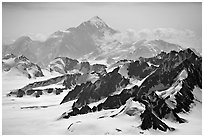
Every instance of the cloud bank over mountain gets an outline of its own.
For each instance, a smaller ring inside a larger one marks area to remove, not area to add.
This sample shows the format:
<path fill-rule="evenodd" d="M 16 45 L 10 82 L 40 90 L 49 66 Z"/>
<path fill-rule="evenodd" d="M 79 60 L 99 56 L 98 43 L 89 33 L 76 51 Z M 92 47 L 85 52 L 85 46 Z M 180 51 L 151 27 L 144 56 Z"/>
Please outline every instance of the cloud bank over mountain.
<path fill-rule="evenodd" d="M 159 39 L 163 40 L 180 45 L 186 48 L 191 47 L 191 48 L 195 48 L 198 52 L 201 52 L 202 50 L 202 38 L 196 35 L 197 34 L 193 31 L 188 29 L 182 30 L 177 29 L 173 28 L 157 28 L 153 29 L 144 29 L 137 31 L 133 29 L 128 29 L 125 31 L 116 34 L 111 38 L 108 36 L 105 38 L 106 40 L 114 38 L 115 39 L 122 43 L 130 43 L 142 40 L 144 39 L 149 40 Z M 45 41 L 51 35 L 49 34 L 44 34 L 40 33 L 34 34 L 35 33 L 31 33 L 27 35 L 33 40 L 41 41 Z"/>
<path fill-rule="evenodd" d="M 172 28 L 157 28 L 155 29 L 143 29 L 139 31 L 137 31 L 133 29 L 129 29 L 124 32 L 115 34 L 114 37 L 119 41 L 123 43 L 129 43 L 145 39 L 148 40 L 159 39 L 174 43 L 178 44 L 184 47 L 189 47 L 194 48 L 198 51 L 201 51 L 202 47 L 202 39 L 197 36 L 196 35 L 193 31 L 188 29 L 184 30 L 180 30 Z"/>
<path fill-rule="evenodd" d="M 202 36 L 202 2 L 188 3 L 179 2 L 173 3 L 162 3 L 164 2 L 154 3 L 149 2 L 147 3 L 138 2 L 132 3 L 131 2 L 125 3 L 114 2 L 103 3 L 99 2 L 95 3 L 94 2 L 84 3 L 81 2 L 73 3 L 66 2 L 62 3 L 46 3 L 42 2 L 38 3 L 13 3 L 9 3 L 3 2 L 2 7 L 2 38 L 5 44 L 9 44 L 6 42 L 17 39 L 20 35 L 29 35 L 30 33 L 37 34 L 42 34 L 46 36 L 57 30 L 65 30 L 68 28 L 78 25 L 85 20 L 87 20 L 91 17 L 98 15 L 100 17 L 112 27 L 117 30 L 125 31 L 129 28 L 131 28 L 137 32 L 141 30 L 146 28 L 152 30 L 159 28 L 174 28 L 177 30 L 186 30 L 184 29 L 192 30 L 198 37 Z"/>

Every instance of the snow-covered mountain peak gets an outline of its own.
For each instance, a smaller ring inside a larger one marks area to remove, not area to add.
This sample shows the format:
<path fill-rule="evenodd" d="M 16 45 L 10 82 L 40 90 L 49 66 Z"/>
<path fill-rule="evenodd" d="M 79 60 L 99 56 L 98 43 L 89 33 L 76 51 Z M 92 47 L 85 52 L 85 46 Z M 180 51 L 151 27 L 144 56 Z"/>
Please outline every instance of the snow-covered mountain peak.
<path fill-rule="evenodd" d="M 22 36 L 16 40 L 15 43 L 18 42 L 31 42 L 33 40 L 28 36 Z"/>
<path fill-rule="evenodd" d="M 99 17 L 97 16 L 92 17 L 90 20 L 87 21 L 89 22 L 93 25 L 95 25 L 97 27 L 107 26 L 105 22 Z"/>

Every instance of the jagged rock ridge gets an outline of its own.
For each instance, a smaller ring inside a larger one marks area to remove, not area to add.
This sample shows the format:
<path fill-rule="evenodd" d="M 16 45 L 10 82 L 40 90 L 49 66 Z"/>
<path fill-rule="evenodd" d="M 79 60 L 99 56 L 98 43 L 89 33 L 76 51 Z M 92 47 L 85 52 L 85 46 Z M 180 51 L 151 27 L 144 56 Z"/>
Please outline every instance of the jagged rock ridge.
<path fill-rule="evenodd" d="M 102 77 L 107 73 L 106 70 L 106 66 L 101 64 L 96 64 L 90 65 L 89 62 L 80 62 L 74 59 L 71 59 L 67 57 L 58 57 L 52 62 L 52 66 L 49 66 L 51 72 L 54 71 L 61 73 L 63 75 L 52 78 L 41 81 L 36 81 L 38 82 L 31 83 L 19 89 L 12 90 L 11 92 L 6 95 L 11 96 L 22 97 L 25 95 L 32 95 L 35 97 L 40 97 L 40 95 L 42 95 L 46 93 L 50 93 L 54 92 L 58 95 L 59 94 L 65 90 L 71 89 L 80 84 L 82 84 L 82 85 L 88 81 L 88 82 L 92 83 L 101 77 Z M 45 89 L 42 87 L 53 85 L 57 85 L 61 85 L 62 88 L 49 88 Z M 25 61 L 28 59 L 27 58 L 23 56 L 23 58 L 21 55 L 20 59 Z M 5 59 L 13 57 L 13 54 L 6 56 Z"/>
<path fill-rule="evenodd" d="M 168 130 L 173 131 L 174 127 L 170 127 L 161 120 L 165 118 L 167 119 L 170 118 L 177 122 L 182 123 L 186 122 L 186 120 L 178 116 L 178 113 L 183 112 L 190 112 L 190 106 L 194 101 L 193 90 L 195 86 L 202 88 L 202 58 L 198 56 L 190 49 L 177 52 L 172 50 L 169 54 L 163 52 L 152 58 L 140 58 L 140 62 L 147 62 L 152 65 L 156 65 L 159 67 L 154 68 L 149 75 L 139 87 L 137 85 L 129 89 L 124 89 L 121 93 L 116 95 L 110 96 L 102 103 L 98 105 L 91 108 L 87 105 L 92 102 L 85 101 L 84 105 L 76 106 L 77 101 L 73 104 L 72 111 L 68 113 L 64 113 L 62 117 L 67 118 L 71 116 L 75 116 L 81 114 L 92 112 L 99 111 L 103 109 L 112 109 L 119 108 L 125 105 L 127 100 L 131 98 L 136 102 L 142 103 L 146 108 L 140 116 L 142 121 L 140 128 L 144 130 L 152 128 L 157 129 L 164 131 Z M 77 92 L 77 98 L 82 98 L 83 93 L 87 93 L 86 96 L 90 96 L 94 91 L 88 92 L 85 90 L 80 90 L 84 88 L 89 87 L 92 85 L 88 83 L 81 86 L 78 86 L 76 90 Z M 138 62 L 131 62 L 136 64 L 138 65 Z M 143 68 L 141 63 L 141 66 L 136 68 Z M 137 73 L 133 73 L 133 75 L 138 75 Z M 64 99 L 68 98 L 68 94 Z M 185 74 L 183 78 L 180 77 Z M 144 71 L 140 71 L 142 72 L 147 73 Z M 149 65 L 145 65 L 146 67 Z"/>

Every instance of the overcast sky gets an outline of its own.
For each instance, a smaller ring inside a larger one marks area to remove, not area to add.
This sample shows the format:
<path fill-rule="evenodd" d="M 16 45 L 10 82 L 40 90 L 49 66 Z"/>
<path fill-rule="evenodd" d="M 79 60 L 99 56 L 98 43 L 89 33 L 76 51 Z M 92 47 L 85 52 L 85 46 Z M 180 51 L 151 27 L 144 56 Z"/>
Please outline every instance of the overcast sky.
<path fill-rule="evenodd" d="M 10 42 L 16 39 L 20 36 L 24 35 L 28 35 L 36 39 L 44 39 L 48 35 L 58 30 L 64 30 L 70 27 L 74 27 L 78 26 L 81 22 L 85 21 L 96 15 L 103 19 L 109 26 L 120 31 L 124 31 L 131 28 L 136 31 L 139 31 L 143 29 L 170 28 L 178 30 L 189 30 L 193 32 L 196 36 L 201 38 L 202 32 L 202 3 L 52 3 L 5 3 L 4 1 L 2 9 L 2 24 L 3 30 L 2 34 L 3 42 Z"/>

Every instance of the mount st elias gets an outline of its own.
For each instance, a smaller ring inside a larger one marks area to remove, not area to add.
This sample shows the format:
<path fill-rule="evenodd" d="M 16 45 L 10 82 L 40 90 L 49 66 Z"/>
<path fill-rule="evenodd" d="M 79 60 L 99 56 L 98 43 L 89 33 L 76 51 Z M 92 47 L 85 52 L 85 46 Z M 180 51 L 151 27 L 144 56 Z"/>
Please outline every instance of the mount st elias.
<path fill-rule="evenodd" d="M 33 62 L 41 64 L 46 64 L 46 65 L 52 60 L 57 57 L 61 56 L 65 56 L 73 58 L 78 58 L 95 50 L 98 48 L 96 44 L 95 40 L 101 39 L 104 35 L 105 33 L 109 35 L 112 35 L 118 32 L 116 31 L 111 28 L 106 24 L 100 18 L 96 16 L 87 21 L 80 24 L 79 26 L 70 28 L 64 31 L 57 31 L 52 34 L 48 37 L 46 41 L 42 42 L 30 40 L 32 39 L 27 36 L 23 36 L 18 39 L 12 44 L 3 46 L 3 55 L 10 53 L 12 53 L 16 55 L 21 54 L 25 55 L 28 58 Z"/>
<path fill-rule="evenodd" d="M 2 51 L 2 55 L 11 54 L 11 53 L 17 56 L 22 55 L 26 56 L 29 60 L 41 66 L 46 66 L 51 61 L 57 57 L 63 57 L 65 56 L 71 58 L 77 59 L 81 58 L 82 59 L 87 58 L 85 59 L 100 60 L 105 59 L 107 63 L 111 63 L 114 61 L 118 61 L 122 59 L 138 59 L 139 56 L 146 57 L 151 57 L 157 54 L 162 51 L 168 52 L 173 49 L 177 51 L 182 48 L 178 45 L 169 43 L 162 40 L 154 40 L 150 41 L 144 40 L 127 43 L 120 42 L 114 37 L 122 32 L 113 29 L 106 24 L 102 19 L 96 16 L 89 20 L 82 23 L 78 26 L 69 28 L 63 31 L 57 31 L 52 34 L 43 42 L 37 41 L 33 41 L 29 36 L 23 36 L 19 38 L 13 43 L 9 45 L 3 45 Z"/>
<path fill-rule="evenodd" d="M 102 20 L 96 16 L 74 28 L 70 28 L 64 31 L 58 31 L 54 33 L 44 42 L 34 41 L 27 37 L 21 37 L 12 44 L 3 46 L 3 55 L 5 55 L 2 61 L 3 65 L 2 85 L 3 97 L 3 134 L 201 134 L 202 121 L 200 123 L 202 108 L 202 57 L 193 49 L 188 48 L 186 49 L 176 44 L 166 42 L 162 40 L 143 40 L 127 43 L 120 42 L 115 39 L 115 35 L 121 33 L 111 28 Z"/>

